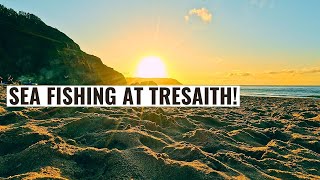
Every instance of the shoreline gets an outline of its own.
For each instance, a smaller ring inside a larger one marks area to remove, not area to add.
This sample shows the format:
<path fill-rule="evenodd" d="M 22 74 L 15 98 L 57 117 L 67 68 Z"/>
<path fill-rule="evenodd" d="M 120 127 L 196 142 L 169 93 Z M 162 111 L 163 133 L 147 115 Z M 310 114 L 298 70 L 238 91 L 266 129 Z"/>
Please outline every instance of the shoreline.
<path fill-rule="evenodd" d="M 270 96 L 264 95 L 266 96 L 262 95 L 240 95 L 240 99 L 242 97 L 251 97 L 266 98 L 281 98 L 296 99 L 311 99 L 320 100 L 320 96 L 312 97 L 314 96 L 309 97 L 305 97 L 289 96 Z"/>

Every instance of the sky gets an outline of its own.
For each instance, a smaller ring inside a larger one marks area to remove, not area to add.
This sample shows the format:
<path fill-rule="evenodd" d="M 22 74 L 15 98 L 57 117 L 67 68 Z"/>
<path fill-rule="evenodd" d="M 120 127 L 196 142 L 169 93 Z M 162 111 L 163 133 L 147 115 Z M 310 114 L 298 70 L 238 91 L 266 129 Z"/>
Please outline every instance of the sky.
<path fill-rule="evenodd" d="M 168 76 L 176 79 L 185 84 L 246 85 L 320 85 L 320 0 L 314 0 L 214 0 L 157 0 L 67 0 L 0 0 L 0 4 L 18 11 L 30 12 L 41 18 L 45 23 L 62 31 L 79 44 L 83 51 L 100 57 L 104 63 L 129 77 L 134 75 L 136 68 L 143 57 L 150 56 L 160 57 L 166 66 Z"/>

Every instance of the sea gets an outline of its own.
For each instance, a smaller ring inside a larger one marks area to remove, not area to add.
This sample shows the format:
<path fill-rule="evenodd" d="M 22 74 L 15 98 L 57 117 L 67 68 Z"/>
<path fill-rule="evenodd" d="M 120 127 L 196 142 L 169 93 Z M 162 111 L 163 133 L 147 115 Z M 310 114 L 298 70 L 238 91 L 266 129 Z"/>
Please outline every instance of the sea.
<path fill-rule="evenodd" d="M 301 98 L 313 98 L 320 99 L 320 86 L 241 86 L 241 95 L 246 96 L 250 96 L 271 97 L 282 97 Z"/>

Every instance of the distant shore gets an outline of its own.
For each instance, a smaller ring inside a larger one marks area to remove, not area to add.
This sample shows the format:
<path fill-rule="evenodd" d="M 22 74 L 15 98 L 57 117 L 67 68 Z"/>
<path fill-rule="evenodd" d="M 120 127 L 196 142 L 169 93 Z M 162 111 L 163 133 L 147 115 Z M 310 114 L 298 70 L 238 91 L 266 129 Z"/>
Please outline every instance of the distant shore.
<path fill-rule="evenodd" d="M 251 96 L 266 97 L 275 97 L 302 98 L 320 98 L 320 86 L 241 86 L 241 95 Z"/>
<path fill-rule="evenodd" d="M 270 96 L 264 95 L 266 96 L 258 95 L 242 95 L 239 97 L 253 97 L 268 98 L 284 98 L 293 99 L 291 98 L 296 99 L 294 98 L 301 99 L 320 99 L 320 96 L 316 96 L 302 97 L 297 97 L 291 96 L 293 97 L 289 96 Z"/>

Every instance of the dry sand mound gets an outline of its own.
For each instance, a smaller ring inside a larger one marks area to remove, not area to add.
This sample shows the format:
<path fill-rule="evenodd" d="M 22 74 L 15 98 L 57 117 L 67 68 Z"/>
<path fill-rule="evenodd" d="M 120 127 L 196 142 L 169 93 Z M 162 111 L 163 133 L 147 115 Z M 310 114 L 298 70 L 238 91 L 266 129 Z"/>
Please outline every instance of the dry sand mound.
<path fill-rule="evenodd" d="M 0 103 L 0 179 L 34 179 L 38 178 L 53 179 L 197 179 L 278 179 L 320 179 L 320 106 L 319 101 L 310 99 L 257 98 L 253 97 L 243 97 L 241 108 L 47 108 L 11 109 L 5 107 L 3 93 Z"/>

